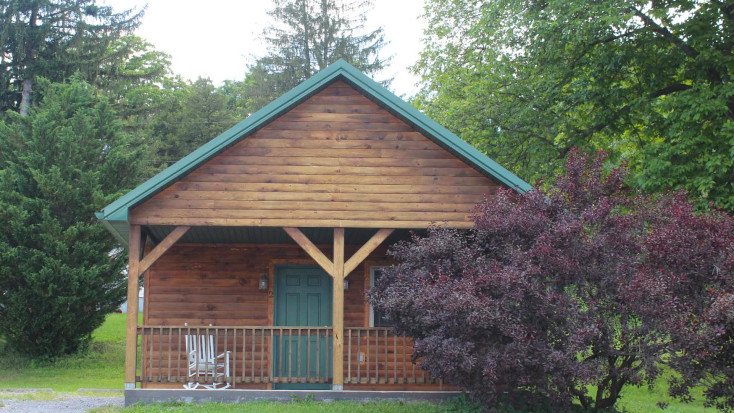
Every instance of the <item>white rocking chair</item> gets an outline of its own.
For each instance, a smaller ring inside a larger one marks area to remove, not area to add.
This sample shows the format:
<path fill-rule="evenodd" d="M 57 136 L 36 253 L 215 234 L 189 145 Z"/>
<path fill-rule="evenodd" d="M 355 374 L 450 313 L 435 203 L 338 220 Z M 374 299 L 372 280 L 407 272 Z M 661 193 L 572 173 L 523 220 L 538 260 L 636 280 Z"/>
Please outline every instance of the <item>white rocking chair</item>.
<path fill-rule="evenodd" d="M 185 335 L 188 366 L 188 377 L 190 381 L 182 387 L 186 389 L 196 389 L 200 387 L 208 389 L 225 389 L 230 387 L 230 383 L 226 381 L 230 376 L 230 357 L 231 353 L 229 350 L 216 356 L 216 349 L 214 345 L 214 335 Z M 196 381 L 202 377 L 206 380 L 209 376 L 213 379 L 211 384 L 202 384 Z"/>

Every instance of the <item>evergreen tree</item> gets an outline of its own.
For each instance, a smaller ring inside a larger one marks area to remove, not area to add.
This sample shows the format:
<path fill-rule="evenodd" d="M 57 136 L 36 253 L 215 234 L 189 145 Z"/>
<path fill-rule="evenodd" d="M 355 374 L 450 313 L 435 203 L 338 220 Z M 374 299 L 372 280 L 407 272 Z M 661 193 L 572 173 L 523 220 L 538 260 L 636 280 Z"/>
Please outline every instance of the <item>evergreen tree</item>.
<path fill-rule="evenodd" d="M 134 35 L 129 35 L 118 38 L 110 45 L 108 57 L 100 68 L 100 74 L 94 83 L 98 88 L 106 91 L 118 115 L 128 123 L 133 120 L 133 128 L 139 128 L 144 126 L 145 120 L 155 113 L 163 100 L 167 91 L 182 83 L 177 77 L 173 75 L 170 66 L 170 55 L 154 49 L 153 45 Z"/>
<path fill-rule="evenodd" d="M 134 13 L 130 11 L 115 13 L 110 6 L 98 6 L 95 0 L 48 0 L 42 1 L 0 0 L 0 74 L 0 111 L 14 110 L 26 115 L 30 107 L 36 79 L 41 76 L 60 83 L 78 71 L 86 81 L 94 82 L 98 76 L 104 75 L 107 60 L 114 59 L 116 51 L 112 44 L 124 34 L 129 33 L 138 26 L 142 12 Z"/>
<path fill-rule="evenodd" d="M 95 219 L 94 212 L 121 195 L 123 188 L 130 188 L 137 184 L 140 167 L 140 150 L 132 149 L 127 135 L 122 133 L 121 124 L 111 106 L 92 86 L 74 77 L 68 84 L 56 84 L 43 80 L 39 83 L 40 103 L 25 117 L 9 112 L 8 120 L 0 123 L 0 228 L 0 331 L 12 347 L 33 356 L 51 358 L 83 349 L 95 329 L 103 323 L 106 314 L 116 309 L 124 299 L 126 287 L 123 271 L 126 264 L 126 254 Z"/>
<path fill-rule="evenodd" d="M 275 23 L 264 30 L 263 37 L 269 48 L 267 55 L 259 59 L 250 67 L 244 84 L 247 96 L 252 100 L 252 110 L 258 109 L 281 95 L 337 60 L 343 59 L 367 74 L 377 73 L 388 61 L 380 57 L 379 53 L 385 44 L 382 27 L 368 32 L 364 30 L 365 12 L 373 5 L 371 0 L 346 1 L 340 0 L 275 0 L 275 8 L 269 12 Z"/>

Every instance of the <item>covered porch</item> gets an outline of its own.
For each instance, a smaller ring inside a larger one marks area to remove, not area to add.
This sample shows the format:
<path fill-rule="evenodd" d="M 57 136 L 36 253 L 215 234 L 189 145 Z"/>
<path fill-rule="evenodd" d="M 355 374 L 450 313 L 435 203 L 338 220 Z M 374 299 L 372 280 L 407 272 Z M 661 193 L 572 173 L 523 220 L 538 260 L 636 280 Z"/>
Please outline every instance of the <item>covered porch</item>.
<path fill-rule="evenodd" d="M 139 326 L 137 306 L 129 308 L 125 388 L 162 389 L 195 389 L 382 390 L 438 390 L 446 388 L 440 381 L 431 379 L 413 360 L 411 339 L 395 334 L 370 307 L 365 296 L 381 266 L 392 263 L 385 254 L 388 245 L 410 236 L 409 230 L 336 228 L 165 226 L 132 224 L 130 228 L 130 251 L 140 251 L 138 255 L 130 253 L 129 302 L 137 304 L 138 280 L 143 276 L 146 293 L 143 323 Z M 191 341 L 194 337 L 205 342 L 220 359 L 213 360 L 191 353 Z"/>

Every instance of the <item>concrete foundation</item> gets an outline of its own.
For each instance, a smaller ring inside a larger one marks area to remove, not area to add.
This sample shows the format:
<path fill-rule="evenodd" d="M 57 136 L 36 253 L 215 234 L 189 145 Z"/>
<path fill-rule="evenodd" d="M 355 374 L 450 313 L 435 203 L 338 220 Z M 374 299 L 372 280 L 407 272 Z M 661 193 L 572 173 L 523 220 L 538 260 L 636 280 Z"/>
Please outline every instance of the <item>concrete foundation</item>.
<path fill-rule="evenodd" d="M 349 401 L 366 402 L 384 400 L 415 402 L 419 401 L 438 402 L 450 399 L 459 396 L 461 392 L 451 391 L 344 391 L 320 390 L 251 390 L 229 389 L 220 390 L 148 389 L 127 389 L 125 393 L 125 406 L 141 402 L 145 404 L 159 402 L 178 401 L 190 403 L 220 402 L 225 403 L 237 403 L 257 401 L 266 401 L 289 402 L 296 400 L 333 401 Z"/>

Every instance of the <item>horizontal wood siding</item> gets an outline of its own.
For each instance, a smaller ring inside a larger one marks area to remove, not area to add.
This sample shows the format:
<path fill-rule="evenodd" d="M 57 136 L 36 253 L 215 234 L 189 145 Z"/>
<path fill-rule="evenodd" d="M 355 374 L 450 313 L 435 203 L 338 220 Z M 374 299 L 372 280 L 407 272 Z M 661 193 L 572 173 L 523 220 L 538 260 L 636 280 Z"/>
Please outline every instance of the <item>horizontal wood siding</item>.
<path fill-rule="evenodd" d="M 470 213 L 476 204 L 496 191 L 497 185 L 344 83 L 336 82 L 271 123 L 217 156 L 174 184 L 131 211 L 130 222 L 138 224 L 179 225 L 339 227 L 402 228 L 421 228 L 437 222 L 459 227 L 471 227 Z"/>
<path fill-rule="evenodd" d="M 174 246 L 155 263 L 145 275 L 145 301 L 144 324 L 149 325 L 177 326 L 186 323 L 190 325 L 239 326 L 272 326 L 272 310 L 268 306 L 274 284 L 271 278 L 269 285 L 270 292 L 259 291 L 258 284 L 261 274 L 271 276 L 275 263 L 314 264 L 298 245 L 180 244 Z M 354 291 L 348 291 L 349 296 L 364 303 L 363 273 L 356 270 L 348 277 L 355 284 Z M 322 250 L 328 255 L 331 247 L 321 246 Z M 353 326 L 362 326 L 361 322 Z M 384 254 L 384 248 L 379 252 Z"/>
<path fill-rule="evenodd" d="M 165 253 L 145 274 L 145 300 L 143 324 L 149 326 L 204 326 L 223 327 L 252 326 L 271 326 L 273 322 L 273 275 L 278 264 L 316 265 L 299 246 L 293 245 L 194 244 L 177 244 Z M 397 351 L 386 347 L 392 344 L 410 344 L 405 339 L 368 336 L 362 331 L 345 338 L 345 377 L 352 378 L 347 384 L 360 386 L 387 383 L 406 385 L 404 380 L 414 377 L 427 386 L 433 385 L 412 362 L 410 349 Z M 167 382 L 169 376 L 186 376 L 186 365 L 184 339 L 168 332 L 153 330 L 151 339 L 143 340 L 140 364 L 145 374 L 164 377 L 160 383 L 143 383 L 146 388 L 181 387 Z M 257 383 L 255 377 L 269 375 L 272 362 L 270 355 L 271 343 L 267 336 L 261 341 L 256 330 L 246 336 L 219 333 L 217 340 L 219 351 L 236 348 L 238 355 L 246 354 L 246 360 L 239 359 L 231 360 L 232 372 L 238 378 L 237 388 L 266 388 L 265 384 Z M 387 264 L 386 247 L 381 246 L 348 276 L 349 287 L 345 294 L 344 324 L 346 329 L 368 327 L 369 309 L 365 294 L 369 286 L 369 266 Z M 262 273 L 269 276 L 269 291 L 259 291 L 258 282 Z M 347 245 L 345 257 L 349 258 L 360 247 Z M 319 246 L 328 257 L 332 255 L 331 246 Z M 422 384 L 411 384 L 401 388 L 421 389 Z M 163 371 L 162 366 L 177 366 L 181 366 L 171 371 Z M 374 380 L 376 371 L 386 380 Z M 250 334 L 259 337 L 253 343 Z M 363 353 L 363 361 L 359 361 L 359 353 Z M 248 348 L 243 354 L 243 342 Z"/>

